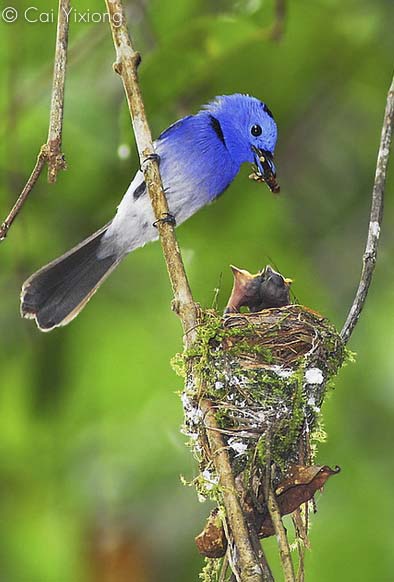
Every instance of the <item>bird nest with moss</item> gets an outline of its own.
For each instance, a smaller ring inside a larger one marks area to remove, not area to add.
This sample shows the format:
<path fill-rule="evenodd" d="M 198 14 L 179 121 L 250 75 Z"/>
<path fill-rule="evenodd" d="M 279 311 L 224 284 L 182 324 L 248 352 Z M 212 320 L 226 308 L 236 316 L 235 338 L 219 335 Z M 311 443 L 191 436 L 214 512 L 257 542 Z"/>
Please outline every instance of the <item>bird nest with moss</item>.
<path fill-rule="evenodd" d="M 257 509 L 263 494 L 263 483 L 267 465 L 274 466 L 273 485 L 279 486 L 295 466 L 312 466 L 314 443 L 321 439 L 320 410 L 329 383 L 343 363 L 345 352 L 341 339 L 332 324 L 320 314 L 300 305 L 287 305 L 283 307 L 267 309 L 256 313 L 231 313 L 221 317 L 212 310 L 204 311 L 196 343 L 179 360 L 186 378 L 186 385 L 182 397 L 185 413 L 184 433 L 189 436 L 191 445 L 200 464 L 200 474 L 194 482 L 201 496 L 217 499 L 218 477 L 215 472 L 206 435 L 207 426 L 201 406 L 202 400 L 208 401 L 215 412 L 217 428 L 222 434 L 229 452 L 233 473 L 243 480 L 249 498 L 254 500 L 252 504 Z"/>

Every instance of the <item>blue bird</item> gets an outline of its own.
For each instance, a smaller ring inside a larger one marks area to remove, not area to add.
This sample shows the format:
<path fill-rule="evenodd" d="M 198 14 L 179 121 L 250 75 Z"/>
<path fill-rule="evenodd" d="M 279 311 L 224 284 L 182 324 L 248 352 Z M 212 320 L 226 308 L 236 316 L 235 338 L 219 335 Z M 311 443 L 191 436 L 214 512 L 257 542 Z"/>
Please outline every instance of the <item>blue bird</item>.
<path fill-rule="evenodd" d="M 277 137 L 277 127 L 269 108 L 261 101 L 251 96 L 240 94 L 218 96 L 196 114 L 184 117 L 165 130 L 153 145 L 160 161 L 160 170 L 171 215 L 178 226 L 201 208 L 215 199 L 231 184 L 244 162 L 256 164 L 255 178 L 266 182 L 274 190 L 272 184 L 276 185 L 273 155 Z M 31 276 L 23 285 L 21 297 L 21 313 L 23 317 L 34 318 L 40 330 L 45 331 L 67 324 L 79 313 L 101 284 L 117 266 L 126 254 L 159 237 L 154 224 L 155 219 L 142 172 L 138 170 L 122 200 L 112 221 L 65 254 L 47 265 Z"/>

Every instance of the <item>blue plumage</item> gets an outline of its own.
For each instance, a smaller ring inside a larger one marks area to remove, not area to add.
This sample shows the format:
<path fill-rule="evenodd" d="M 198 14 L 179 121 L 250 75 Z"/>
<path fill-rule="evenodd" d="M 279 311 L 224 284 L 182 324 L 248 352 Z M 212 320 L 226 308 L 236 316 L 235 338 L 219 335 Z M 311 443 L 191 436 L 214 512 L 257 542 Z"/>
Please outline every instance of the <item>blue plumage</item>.
<path fill-rule="evenodd" d="M 163 132 L 155 143 L 155 149 L 160 158 L 160 170 L 170 210 L 179 225 L 201 208 L 212 201 L 230 185 L 244 162 L 256 163 L 261 175 L 269 180 L 275 171 L 272 159 L 277 137 L 277 128 L 271 112 L 266 105 L 257 99 L 247 95 L 235 94 L 218 97 L 195 114 L 179 120 Z M 125 194 L 111 223 L 70 251 L 37 272 L 23 285 L 21 311 L 23 316 L 35 318 L 39 328 L 45 331 L 67 323 L 76 316 L 107 276 L 127 253 L 157 238 L 157 229 L 153 226 L 154 216 L 145 186 L 142 172 L 138 171 Z"/>

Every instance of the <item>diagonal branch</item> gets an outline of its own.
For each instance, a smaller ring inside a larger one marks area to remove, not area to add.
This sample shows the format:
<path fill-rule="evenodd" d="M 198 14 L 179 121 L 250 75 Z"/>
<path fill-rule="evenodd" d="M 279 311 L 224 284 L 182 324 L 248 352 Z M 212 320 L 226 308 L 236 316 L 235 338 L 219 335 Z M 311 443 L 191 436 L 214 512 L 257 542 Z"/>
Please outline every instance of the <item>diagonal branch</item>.
<path fill-rule="evenodd" d="M 135 51 L 128 31 L 125 12 L 121 0 L 106 0 L 116 54 L 115 71 L 121 76 L 127 98 L 142 169 L 155 216 L 159 221 L 169 210 L 162 183 L 149 126 L 146 117 L 137 72 L 141 59 L 139 53 Z M 245 519 L 236 490 L 228 453 L 221 435 L 217 431 L 216 419 L 208 401 L 202 401 L 201 407 L 211 430 L 208 429 L 208 438 L 214 459 L 215 467 L 220 478 L 221 488 L 228 521 L 236 548 L 241 582 L 262 582 L 262 569 L 249 537 Z M 174 294 L 175 308 L 181 320 L 185 334 L 184 341 L 186 347 L 190 347 L 196 337 L 196 329 L 199 322 L 197 306 L 194 302 L 179 248 L 172 225 L 160 221 L 158 225 L 161 244 Z"/>
<path fill-rule="evenodd" d="M 208 400 L 203 400 L 200 405 L 205 418 L 207 431 L 207 435 L 215 469 L 219 478 L 219 483 L 221 487 L 227 517 L 231 530 L 237 555 L 240 582 L 261 582 L 267 580 L 267 576 L 262 567 L 259 559 L 254 550 L 252 541 L 248 531 L 248 527 L 242 510 L 240 504 L 233 473 L 228 453 L 216 420 L 212 405 Z"/>
<path fill-rule="evenodd" d="M 174 232 L 173 226 L 160 220 L 164 215 L 170 213 L 164 192 L 150 129 L 146 118 L 144 106 L 138 78 L 138 69 L 141 59 L 140 54 L 134 50 L 128 31 L 125 12 L 121 0 L 106 0 L 106 2 L 116 55 L 114 70 L 121 76 L 128 103 L 142 169 L 155 216 L 158 221 L 160 239 L 174 295 L 174 307 L 181 319 L 188 343 L 194 340 L 197 321 L 197 308 L 194 302 L 188 280 L 185 271 L 182 258 Z"/>
<path fill-rule="evenodd" d="M 361 276 L 358 288 L 352 305 L 341 333 L 342 340 L 346 344 L 350 338 L 357 323 L 365 303 L 375 267 L 377 256 L 377 252 L 383 214 L 384 193 L 387 169 L 390 151 L 394 120 L 394 76 L 388 92 L 380 143 L 377 161 L 374 184 L 372 194 L 372 202 L 366 247 L 364 252 Z"/>
<path fill-rule="evenodd" d="M 28 180 L 16 202 L 0 228 L 0 241 L 5 239 L 11 226 L 18 215 L 38 180 L 46 164 L 48 164 L 48 181 L 52 183 L 56 182 L 57 175 L 60 170 L 66 169 L 65 159 L 61 151 L 64 107 L 64 95 L 66 72 L 70 5 L 70 0 L 59 0 L 57 32 L 56 43 L 51 105 L 48 137 L 47 141 L 41 148 L 34 168 Z"/>

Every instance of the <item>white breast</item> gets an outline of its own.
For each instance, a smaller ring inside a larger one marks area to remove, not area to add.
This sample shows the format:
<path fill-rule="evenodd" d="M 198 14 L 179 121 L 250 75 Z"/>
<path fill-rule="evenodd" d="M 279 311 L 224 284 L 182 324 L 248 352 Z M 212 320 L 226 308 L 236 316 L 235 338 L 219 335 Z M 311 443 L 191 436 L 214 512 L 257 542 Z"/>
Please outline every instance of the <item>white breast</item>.
<path fill-rule="evenodd" d="M 115 253 L 124 254 L 142 246 L 151 241 L 158 239 L 158 231 L 153 225 L 155 218 L 147 192 L 135 197 L 135 192 L 144 182 L 143 173 L 139 170 L 136 174 L 118 207 L 117 212 L 103 239 L 99 254 L 100 258 Z M 162 150 L 161 143 L 156 141 L 155 146 L 160 158 L 160 169 L 170 212 L 175 216 L 177 225 L 182 223 L 204 205 L 204 200 L 197 184 L 193 184 L 185 176 L 187 172 L 187 163 L 182 163 L 177 159 L 171 159 Z"/>

